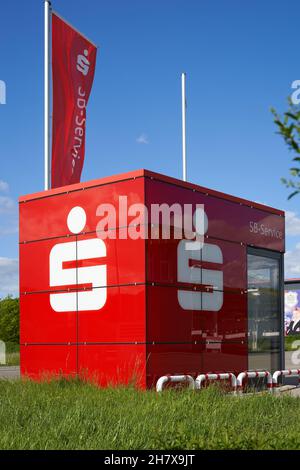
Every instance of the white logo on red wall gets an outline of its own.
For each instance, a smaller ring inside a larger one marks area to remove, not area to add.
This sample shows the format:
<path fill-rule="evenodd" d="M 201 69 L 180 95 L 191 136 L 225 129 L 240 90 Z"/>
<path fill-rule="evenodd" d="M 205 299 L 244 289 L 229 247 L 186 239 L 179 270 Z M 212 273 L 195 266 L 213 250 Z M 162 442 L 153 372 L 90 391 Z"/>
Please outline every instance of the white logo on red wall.
<path fill-rule="evenodd" d="M 223 271 L 216 269 L 203 268 L 203 264 L 215 263 L 221 266 L 223 262 L 223 257 L 221 249 L 217 245 L 206 243 L 201 243 L 197 241 L 181 240 L 178 245 L 177 252 L 177 270 L 178 282 L 189 284 L 206 286 L 210 287 L 211 292 L 206 292 L 182 290 L 178 289 L 178 301 L 182 309 L 189 310 L 218 311 L 222 308 L 223 302 Z M 199 234 L 204 236 L 208 228 L 208 218 L 203 210 L 204 220 L 203 233 Z M 196 211 L 193 218 L 196 227 L 195 219 Z"/>
<path fill-rule="evenodd" d="M 54 288 L 69 289 L 86 289 L 70 292 L 54 293 L 50 294 L 50 303 L 54 311 L 58 312 L 75 311 L 84 311 L 99 310 L 105 305 L 107 297 L 107 264 L 101 264 L 101 259 L 106 257 L 106 246 L 103 240 L 96 238 L 56 244 L 51 250 L 50 255 L 50 287 Z M 86 214 L 83 208 L 77 206 L 72 209 L 68 215 L 67 224 L 71 233 L 76 234 L 81 233 L 86 224 Z"/>
<path fill-rule="evenodd" d="M 84 54 L 79 54 L 77 57 L 77 70 L 79 71 L 85 76 L 88 74 L 90 65 L 90 62 L 87 57 L 88 55 L 88 50 L 84 50 Z"/>

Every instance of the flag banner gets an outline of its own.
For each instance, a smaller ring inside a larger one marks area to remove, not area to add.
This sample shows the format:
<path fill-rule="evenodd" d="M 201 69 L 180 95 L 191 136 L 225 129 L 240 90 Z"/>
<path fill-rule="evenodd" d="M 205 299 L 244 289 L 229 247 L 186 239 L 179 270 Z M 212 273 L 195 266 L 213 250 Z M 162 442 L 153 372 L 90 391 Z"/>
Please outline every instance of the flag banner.
<path fill-rule="evenodd" d="M 86 110 L 94 78 L 97 51 L 97 47 L 53 12 L 52 17 L 52 66 L 53 100 L 52 143 L 52 162 L 51 187 L 54 188 L 80 182 L 80 179 L 84 161 L 85 151 L 86 118 Z"/>

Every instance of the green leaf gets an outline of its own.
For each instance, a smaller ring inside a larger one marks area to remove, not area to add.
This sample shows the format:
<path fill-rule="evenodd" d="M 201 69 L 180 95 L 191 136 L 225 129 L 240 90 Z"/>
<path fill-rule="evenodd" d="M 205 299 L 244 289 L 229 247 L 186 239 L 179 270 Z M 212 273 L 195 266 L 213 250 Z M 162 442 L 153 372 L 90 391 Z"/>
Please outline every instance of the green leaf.
<path fill-rule="evenodd" d="M 286 112 L 285 115 L 286 116 L 287 116 L 295 120 L 299 119 L 296 117 L 298 116 L 290 112 Z"/>
<path fill-rule="evenodd" d="M 296 195 L 300 193 L 300 190 L 297 190 L 295 191 L 288 196 L 288 200 L 289 200 Z"/>

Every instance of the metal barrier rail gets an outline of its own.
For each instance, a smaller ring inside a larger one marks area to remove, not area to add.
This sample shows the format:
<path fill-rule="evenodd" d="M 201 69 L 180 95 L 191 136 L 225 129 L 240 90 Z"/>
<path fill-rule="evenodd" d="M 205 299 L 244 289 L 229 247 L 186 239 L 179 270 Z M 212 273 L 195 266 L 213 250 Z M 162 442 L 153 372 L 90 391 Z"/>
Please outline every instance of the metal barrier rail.
<path fill-rule="evenodd" d="M 276 371 L 273 375 L 272 382 L 272 386 L 274 390 L 274 392 L 276 392 L 276 388 L 279 387 L 278 381 L 279 377 L 286 376 L 298 376 L 299 378 L 299 383 L 300 381 L 300 369 L 288 369 L 286 370 L 280 370 Z"/>
<path fill-rule="evenodd" d="M 279 386 L 278 381 L 281 376 L 298 376 L 300 381 L 300 369 L 288 369 L 286 370 L 279 370 L 274 373 L 272 378 L 270 371 L 244 371 L 239 374 L 237 378 L 233 373 L 220 373 L 202 374 L 198 375 L 195 381 L 191 375 L 166 375 L 159 378 L 156 385 L 156 391 L 158 392 L 162 391 L 166 383 L 170 382 L 177 383 L 188 383 L 190 389 L 194 389 L 201 390 L 204 381 L 213 380 L 230 380 L 235 395 L 237 390 L 239 394 L 243 394 L 243 381 L 247 378 L 267 378 L 267 387 L 270 393 Z"/>
<path fill-rule="evenodd" d="M 160 377 L 156 385 L 156 389 L 157 393 L 162 391 L 165 384 L 169 382 L 178 383 L 183 382 L 188 382 L 189 386 L 190 387 L 188 388 L 195 389 L 195 382 L 192 376 L 188 375 L 167 375 Z"/>
<path fill-rule="evenodd" d="M 232 373 L 220 373 L 218 374 L 213 373 L 209 374 L 201 374 L 196 378 L 195 385 L 196 389 L 200 390 L 203 382 L 204 382 L 208 380 L 231 380 L 231 385 L 233 389 L 234 393 L 236 393 L 237 385 L 237 381 L 236 376 Z"/>
<path fill-rule="evenodd" d="M 250 378 L 267 377 L 267 385 L 269 392 L 272 392 L 272 377 L 269 371 L 244 371 L 239 374 L 237 378 L 237 385 L 238 393 L 241 394 L 243 393 L 243 380 L 246 378 Z"/>

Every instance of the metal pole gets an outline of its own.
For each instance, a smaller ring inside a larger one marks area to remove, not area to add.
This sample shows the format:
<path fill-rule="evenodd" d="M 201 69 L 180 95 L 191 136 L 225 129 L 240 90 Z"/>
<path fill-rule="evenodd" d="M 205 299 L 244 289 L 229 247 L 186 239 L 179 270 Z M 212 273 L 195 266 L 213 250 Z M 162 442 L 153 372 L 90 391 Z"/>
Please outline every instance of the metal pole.
<path fill-rule="evenodd" d="M 49 39 L 50 25 L 51 3 L 49 0 L 45 0 L 44 7 L 44 189 L 47 190 L 50 188 L 50 121 L 49 111 L 50 97 L 50 47 Z"/>
<path fill-rule="evenodd" d="M 187 179 L 186 156 L 186 97 L 185 88 L 186 74 L 182 73 L 181 77 L 182 93 L 182 147 L 183 169 L 183 181 L 186 181 Z"/>

